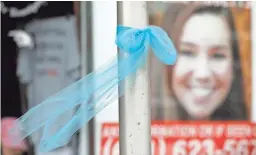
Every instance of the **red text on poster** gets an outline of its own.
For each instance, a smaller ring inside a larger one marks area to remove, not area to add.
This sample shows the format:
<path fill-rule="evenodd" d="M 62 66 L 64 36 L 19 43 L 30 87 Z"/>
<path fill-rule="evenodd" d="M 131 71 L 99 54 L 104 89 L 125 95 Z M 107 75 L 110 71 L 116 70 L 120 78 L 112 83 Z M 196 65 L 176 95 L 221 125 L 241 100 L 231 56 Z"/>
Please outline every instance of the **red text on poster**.
<path fill-rule="evenodd" d="M 151 142 L 152 155 L 256 155 L 256 125 L 248 122 L 190 122 L 153 122 L 151 128 L 152 141 Z M 119 155 L 119 132 L 117 123 L 108 123 L 102 125 L 101 136 L 101 155 Z"/>

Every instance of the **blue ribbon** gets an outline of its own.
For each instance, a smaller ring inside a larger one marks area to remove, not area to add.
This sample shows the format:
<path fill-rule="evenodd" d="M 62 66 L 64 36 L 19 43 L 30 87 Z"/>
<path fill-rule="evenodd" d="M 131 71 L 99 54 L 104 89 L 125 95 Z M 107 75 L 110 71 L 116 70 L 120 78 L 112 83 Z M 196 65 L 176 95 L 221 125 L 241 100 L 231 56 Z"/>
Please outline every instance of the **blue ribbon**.
<path fill-rule="evenodd" d="M 123 54 L 101 68 L 89 74 L 45 100 L 40 104 L 31 109 L 17 120 L 15 125 L 10 132 L 14 133 L 17 132 L 21 133 L 22 139 L 28 136 L 42 127 L 44 128 L 41 140 L 39 146 L 39 150 L 42 152 L 47 152 L 67 144 L 70 140 L 73 134 L 77 131 L 99 112 L 110 103 L 117 99 L 120 96 L 124 94 L 124 89 L 120 88 L 120 84 L 125 78 L 134 73 L 144 64 L 148 53 L 149 44 L 157 58 L 163 63 L 167 65 L 172 65 L 176 62 L 177 53 L 175 48 L 167 33 L 160 28 L 155 26 L 150 26 L 144 29 L 139 29 L 123 26 L 118 26 L 117 29 L 116 40 L 116 44 Z M 61 122 L 61 118 L 69 111 L 75 108 L 78 108 L 72 119 L 67 122 Z M 57 123 L 60 127 L 57 129 L 53 128 Z"/>

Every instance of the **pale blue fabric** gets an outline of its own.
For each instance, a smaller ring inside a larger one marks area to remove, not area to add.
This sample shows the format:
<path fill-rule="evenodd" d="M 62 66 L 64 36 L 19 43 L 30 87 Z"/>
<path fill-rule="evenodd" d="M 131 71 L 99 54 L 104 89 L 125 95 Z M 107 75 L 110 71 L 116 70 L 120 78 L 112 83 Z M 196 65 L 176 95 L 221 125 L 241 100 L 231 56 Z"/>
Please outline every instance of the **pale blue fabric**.
<path fill-rule="evenodd" d="M 150 46 L 158 59 L 163 63 L 167 65 L 172 65 L 175 63 L 177 56 L 176 50 L 172 42 L 166 33 L 161 28 L 154 26 L 150 26 L 144 29 L 139 29 L 123 26 L 117 26 L 116 43 L 120 50 L 123 54 L 98 70 L 91 73 L 45 100 L 40 104 L 29 111 L 18 119 L 16 125 L 11 132 L 13 133 L 21 131 L 23 139 L 42 127 L 44 127 L 44 131 L 39 145 L 40 151 L 44 152 L 49 151 L 67 144 L 70 140 L 73 134 L 77 131 L 106 106 L 120 96 L 124 94 L 124 89 L 120 88 L 120 84 L 125 78 L 134 73 L 144 64 L 148 54 L 148 50 Z M 71 110 L 78 107 L 79 107 L 72 119 L 67 122 L 62 122 L 61 121 L 61 117 L 63 117 L 67 111 Z M 61 127 L 57 129 L 52 128 L 53 124 L 59 123 L 61 122 Z M 40 114 L 40 111 L 44 111 L 48 110 L 47 114 Z"/>

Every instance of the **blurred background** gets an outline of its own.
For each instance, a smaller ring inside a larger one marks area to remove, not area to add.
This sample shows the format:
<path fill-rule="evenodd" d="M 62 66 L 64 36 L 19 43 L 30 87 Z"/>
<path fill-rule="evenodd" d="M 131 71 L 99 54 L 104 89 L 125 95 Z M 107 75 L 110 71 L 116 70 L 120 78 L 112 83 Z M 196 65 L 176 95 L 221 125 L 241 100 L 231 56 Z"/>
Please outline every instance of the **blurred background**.
<path fill-rule="evenodd" d="M 153 2 L 131 2 L 99 1 L 73 2 L 32 1 L 28 2 L 1 2 L 1 136 L 1 155 L 115 155 L 119 154 L 118 149 L 118 140 L 109 139 L 108 134 L 118 139 L 117 125 L 120 117 L 118 103 L 129 102 L 130 100 L 117 100 L 101 112 L 79 131 L 73 137 L 70 143 L 51 152 L 45 153 L 39 152 L 37 146 L 40 140 L 41 132 L 34 134 L 19 144 L 13 143 L 17 137 L 8 136 L 7 132 L 14 120 L 49 96 L 101 66 L 119 53 L 115 43 L 116 28 L 118 24 L 142 28 L 148 25 L 156 25 L 162 27 L 168 34 L 177 49 L 179 56 L 174 66 L 166 66 L 162 64 L 151 53 L 147 65 L 144 69 L 147 74 L 145 83 L 138 78 L 137 83 L 144 83 L 138 86 L 143 93 L 138 95 L 125 94 L 126 98 L 133 98 L 136 105 L 146 101 L 150 106 L 152 123 L 161 121 L 166 122 L 174 120 L 206 120 L 210 121 L 215 120 L 253 120 L 252 87 L 252 59 L 253 54 L 252 41 L 252 13 L 251 2 L 217 2 L 210 1 L 200 2 Z M 71 119 L 75 111 L 70 111 L 62 120 L 67 120 Z M 152 154 L 156 155 L 161 153 L 154 150 Z"/>

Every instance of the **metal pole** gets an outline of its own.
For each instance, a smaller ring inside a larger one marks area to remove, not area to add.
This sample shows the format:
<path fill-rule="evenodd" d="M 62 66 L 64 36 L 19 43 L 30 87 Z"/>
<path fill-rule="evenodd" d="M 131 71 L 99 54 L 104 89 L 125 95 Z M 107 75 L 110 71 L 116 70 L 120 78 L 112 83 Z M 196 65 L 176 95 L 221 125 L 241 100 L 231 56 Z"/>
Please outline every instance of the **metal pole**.
<path fill-rule="evenodd" d="M 81 75 L 82 77 L 86 75 L 88 71 L 87 64 L 88 57 L 87 52 L 88 54 L 87 42 L 88 38 L 87 37 L 87 12 L 86 10 L 87 6 L 87 2 L 83 1 L 81 1 L 80 4 L 80 12 L 79 10 L 80 16 L 80 33 L 79 35 L 80 39 L 80 43 L 81 61 Z M 85 125 L 80 131 L 80 137 L 79 150 L 79 154 L 82 155 L 89 155 L 90 151 L 89 143 L 88 142 L 89 138 L 88 131 L 88 125 Z"/>
<path fill-rule="evenodd" d="M 121 155 L 151 155 L 151 131 L 150 129 L 151 125 L 150 108 L 148 98 L 148 63 L 143 68 L 138 71 L 134 77 L 131 77 L 124 82 L 125 91 L 125 95 L 120 99 L 119 106 L 119 121 L 120 151 Z M 138 28 L 143 28 L 148 25 L 147 18 L 146 6 L 146 2 L 124 1 L 122 2 L 118 2 L 118 7 L 119 24 L 121 24 Z M 133 80 L 132 85 L 128 81 Z"/>

